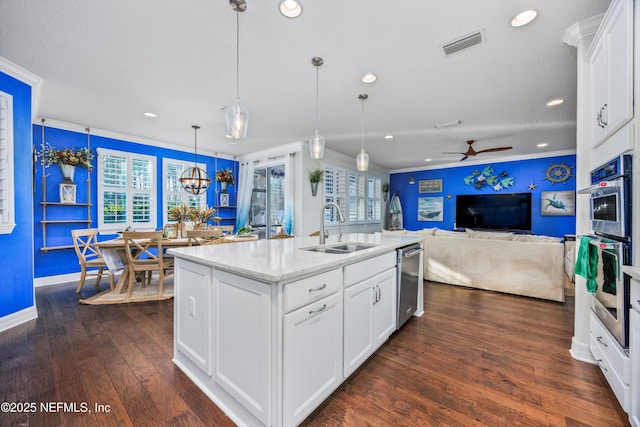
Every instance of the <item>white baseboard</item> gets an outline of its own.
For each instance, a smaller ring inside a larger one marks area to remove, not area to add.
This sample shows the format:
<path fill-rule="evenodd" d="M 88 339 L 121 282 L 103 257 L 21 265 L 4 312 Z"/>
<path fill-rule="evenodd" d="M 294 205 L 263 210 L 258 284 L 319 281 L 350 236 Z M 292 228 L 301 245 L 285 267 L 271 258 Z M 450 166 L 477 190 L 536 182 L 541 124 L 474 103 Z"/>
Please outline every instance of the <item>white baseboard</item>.
<path fill-rule="evenodd" d="M 574 359 L 593 364 L 597 363 L 589 349 L 588 343 L 579 343 L 574 336 L 572 339 L 572 345 L 570 351 L 571 355 Z"/>
<path fill-rule="evenodd" d="M 22 310 L 0 318 L 0 332 L 2 332 L 38 317 L 36 305 L 26 308 Z"/>
<path fill-rule="evenodd" d="M 51 276 L 42 277 L 34 279 L 34 287 L 38 287 L 47 286 L 65 283 L 74 282 L 78 282 L 80 279 L 80 273 L 79 272 L 75 273 L 70 273 L 61 275 Z M 88 280 L 91 280 L 91 277 L 88 277 Z"/>

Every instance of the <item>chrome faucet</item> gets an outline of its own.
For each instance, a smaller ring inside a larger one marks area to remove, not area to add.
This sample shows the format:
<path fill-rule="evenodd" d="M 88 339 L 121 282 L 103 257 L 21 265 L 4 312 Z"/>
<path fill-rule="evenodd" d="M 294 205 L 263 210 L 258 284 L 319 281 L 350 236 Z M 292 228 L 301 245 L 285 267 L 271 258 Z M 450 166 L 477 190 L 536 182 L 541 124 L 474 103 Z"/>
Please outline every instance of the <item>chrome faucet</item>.
<path fill-rule="evenodd" d="M 319 244 L 324 246 L 325 242 L 325 238 L 324 219 L 324 212 L 327 207 L 333 206 L 337 209 L 339 217 L 339 222 L 341 223 L 345 222 L 345 219 L 338 204 L 331 202 L 326 202 L 322 207 L 321 212 L 320 223 Z"/>

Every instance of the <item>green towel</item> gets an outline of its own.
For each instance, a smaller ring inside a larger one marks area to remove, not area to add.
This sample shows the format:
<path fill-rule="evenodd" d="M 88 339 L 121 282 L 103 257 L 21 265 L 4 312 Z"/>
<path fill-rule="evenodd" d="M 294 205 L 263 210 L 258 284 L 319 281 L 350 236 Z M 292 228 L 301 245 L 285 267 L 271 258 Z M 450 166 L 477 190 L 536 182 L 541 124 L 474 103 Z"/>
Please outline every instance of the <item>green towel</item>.
<path fill-rule="evenodd" d="M 587 279 L 586 286 L 588 292 L 593 293 L 597 292 L 597 283 L 595 279 L 597 272 L 598 257 L 597 248 L 589 243 L 593 238 L 586 236 L 581 236 L 576 262 L 574 270 L 575 274 L 579 275 Z"/>

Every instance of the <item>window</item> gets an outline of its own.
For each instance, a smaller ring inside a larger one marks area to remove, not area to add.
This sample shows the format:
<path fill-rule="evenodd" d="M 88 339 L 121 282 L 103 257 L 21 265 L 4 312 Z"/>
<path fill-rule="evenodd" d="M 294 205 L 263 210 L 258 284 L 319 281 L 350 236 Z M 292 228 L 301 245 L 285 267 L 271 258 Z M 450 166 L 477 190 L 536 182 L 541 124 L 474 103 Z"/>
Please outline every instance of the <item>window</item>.
<path fill-rule="evenodd" d="M 337 203 L 342 211 L 348 224 L 368 224 L 380 222 L 381 218 L 381 178 L 352 170 L 330 166 L 325 166 L 324 178 L 325 188 L 325 201 Z M 330 207 L 324 211 L 326 224 L 337 225 L 339 220 L 336 208 Z"/>
<path fill-rule="evenodd" d="M 164 158 L 163 161 L 163 182 L 165 183 L 163 194 L 163 223 L 173 222 L 168 219 L 168 210 L 184 203 L 188 203 L 190 207 L 206 207 L 206 191 L 196 196 L 185 191 L 179 180 L 183 172 L 189 168 L 194 167 L 192 162 Z M 197 164 L 198 167 L 206 171 L 206 166 L 203 164 Z"/>
<path fill-rule="evenodd" d="M 15 226 L 14 178 L 13 159 L 13 96 L 0 91 L 0 234 L 11 234 Z"/>
<path fill-rule="evenodd" d="M 157 226 L 156 209 L 157 209 L 155 173 L 156 158 L 153 156 L 103 149 L 98 148 L 98 205 L 99 227 L 101 232 L 115 232 L 130 227 L 138 231 L 155 230 Z"/>

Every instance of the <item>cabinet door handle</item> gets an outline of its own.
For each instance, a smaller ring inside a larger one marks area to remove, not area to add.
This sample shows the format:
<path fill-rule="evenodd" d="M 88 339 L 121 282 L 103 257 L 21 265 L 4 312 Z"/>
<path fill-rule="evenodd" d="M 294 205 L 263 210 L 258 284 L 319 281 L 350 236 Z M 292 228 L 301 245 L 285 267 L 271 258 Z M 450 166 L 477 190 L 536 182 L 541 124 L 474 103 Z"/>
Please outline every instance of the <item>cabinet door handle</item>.
<path fill-rule="evenodd" d="M 603 126 L 604 127 L 608 125 L 608 121 L 606 117 L 607 109 L 607 104 L 603 104 L 605 105 L 602 108 L 602 112 L 601 119 Z"/>
<path fill-rule="evenodd" d="M 376 285 L 376 287 L 377 297 L 376 302 L 379 302 L 381 298 L 381 294 L 379 285 Z"/>
<path fill-rule="evenodd" d="M 596 117 L 597 122 L 598 126 L 602 128 L 603 126 L 602 127 L 601 117 L 602 109 L 600 109 L 597 114 Z"/>
<path fill-rule="evenodd" d="M 327 304 L 325 302 L 322 307 L 316 310 L 310 310 L 309 312 L 310 316 L 312 314 L 318 313 L 323 311 L 327 308 Z"/>
<path fill-rule="evenodd" d="M 316 288 L 311 288 L 307 291 L 310 292 L 315 292 L 320 291 L 326 288 L 327 286 L 327 284 L 326 283 L 321 286 Z"/>
<path fill-rule="evenodd" d="M 607 343 L 603 341 L 603 340 L 602 336 L 598 336 L 596 339 L 598 342 L 599 343 L 606 348 L 607 347 L 608 347 Z"/>

